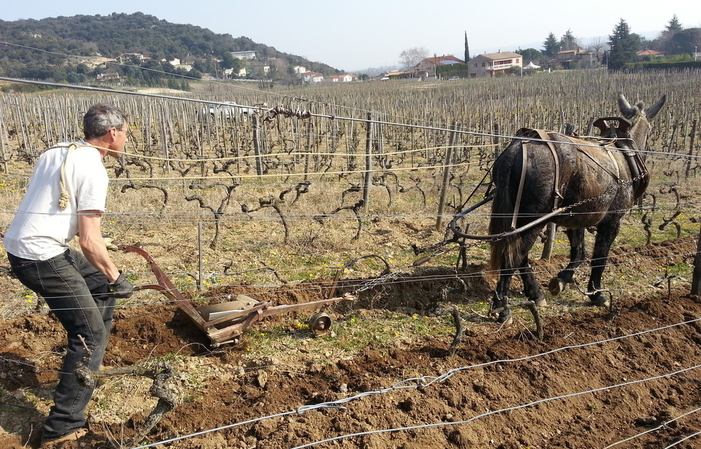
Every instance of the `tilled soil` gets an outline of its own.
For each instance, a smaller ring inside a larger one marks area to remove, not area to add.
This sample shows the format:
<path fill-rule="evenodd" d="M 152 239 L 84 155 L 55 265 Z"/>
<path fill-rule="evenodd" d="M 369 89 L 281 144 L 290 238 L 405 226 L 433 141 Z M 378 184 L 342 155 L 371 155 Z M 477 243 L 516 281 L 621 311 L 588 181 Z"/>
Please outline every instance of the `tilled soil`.
<path fill-rule="evenodd" d="M 113 376 L 102 379 L 89 410 L 89 435 L 63 446 L 69 448 L 135 447 L 173 440 L 158 446 L 189 449 L 242 448 L 266 449 L 303 447 L 386 448 L 639 448 L 698 447 L 700 438 L 691 436 L 701 430 L 701 414 L 695 411 L 701 401 L 701 298 L 689 295 L 689 281 L 677 280 L 668 288 L 616 295 L 612 308 L 570 307 L 552 298 L 549 307 L 559 311 L 542 315 L 542 340 L 537 340 L 535 327 L 518 318 L 511 326 L 468 322 L 462 342 L 450 356 L 451 339 L 420 337 L 393 349 L 369 345 L 351 358 L 313 352 L 314 340 L 310 338 L 307 352 L 281 352 L 269 360 L 247 360 L 245 343 L 211 350 L 205 337 L 175 305 L 146 305 L 119 309 L 104 364 L 108 367 L 126 367 L 153 359 L 176 366 L 176 373 L 168 382 L 179 401 L 146 436 L 139 435 L 158 400 L 149 391 L 153 379 L 141 376 Z M 36 312 L 0 322 L 0 384 L 7 395 L 2 401 L 0 447 L 36 447 L 40 437 L 38 429 L 50 403 L 51 387 L 57 376 L 64 337 L 61 326 L 49 314 Z M 353 307 L 366 309 L 369 315 L 379 307 L 392 310 L 428 310 L 444 299 L 455 303 L 485 300 L 490 285 L 474 280 L 465 292 L 447 297 L 439 295 L 440 286 L 408 282 L 384 291 L 383 301 L 360 301 Z M 636 249 L 641 261 L 634 269 L 650 277 L 661 259 L 696 252 L 693 238 Z M 280 289 L 263 299 L 287 304 L 321 299 L 315 290 L 287 292 Z M 613 265 L 631 261 L 624 248 L 612 252 Z M 187 374 L 198 372 L 196 383 Z M 115 413 L 111 401 L 122 406 Z"/>

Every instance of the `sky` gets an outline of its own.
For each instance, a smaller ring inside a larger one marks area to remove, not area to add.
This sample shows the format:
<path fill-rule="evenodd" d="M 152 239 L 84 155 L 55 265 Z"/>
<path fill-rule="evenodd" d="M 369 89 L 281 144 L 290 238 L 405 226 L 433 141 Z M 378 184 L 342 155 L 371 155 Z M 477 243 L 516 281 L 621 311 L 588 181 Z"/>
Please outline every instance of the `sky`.
<path fill-rule="evenodd" d="M 18 1 L 2 0 L 0 19 L 6 21 L 80 15 L 103 15 L 142 12 L 173 23 L 194 25 L 206 28 L 218 34 L 229 34 L 235 37 L 245 36 L 258 43 L 351 73 L 374 67 L 389 67 L 398 65 L 402 51 L 414 48 L 425 48 L 430 56 L 450 54 L 462 59 L 464 55 L 464 39 L 467 32 L 471 57 L 481 53 L 533 48 L 540 50 L 551 31 L 558 39 L 569 30 L 585 45 L 595 38 L 607 39 L 622 18 L 626 21 L 631 31 L 652 39 L 663 29 L 675 14 L 684 28 L 701 27 L 701 9 L 698 0 L 668 0 L 653 3 L 643 0 L 589 0 L 580 2 L 563 0 L 483 0 L 478 2 L 467 0 L 441 0 L 434 2 L 423 0 L 246 0 L 123 0 L 108 2 L 26 0 Z"/>

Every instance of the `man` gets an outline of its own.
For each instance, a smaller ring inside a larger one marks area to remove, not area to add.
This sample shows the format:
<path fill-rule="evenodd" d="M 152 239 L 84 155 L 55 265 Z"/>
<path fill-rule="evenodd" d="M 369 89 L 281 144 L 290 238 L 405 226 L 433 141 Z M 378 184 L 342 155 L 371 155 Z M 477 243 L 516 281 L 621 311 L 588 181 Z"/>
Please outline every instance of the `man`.
<path fill-rule="evenodd" d="M 51 447 L 60 442 L 78 439 L 87 433 L 85 411 L 95 386 L 86 386 L 77 379 L 75 373 L 77 366 L 82 365 L 93 371 L 98 370 L 102 362 L 110 330 L 116 299 L 130 297 L 134 288 L 111 260 L 101 233 L 101 217 L 105 207 L 109 176 L 101 160 L 106 156 L 118 157 L 124 150 L 128 128 L 125 114 L 117 108 L 102 103 L 89 108 L 83 120 L 85 138 L 81 141 L 57 145 L 40 155 L 23 200 L 4 238 L 4 243 L 12 271 L 23 284 L 41 296 L 67 331 L 68 343 L 54 397 L 54 404 L 43 426 L 42 447 Z M 69 247 L 69 243 L 77 234 L 82 252 Z"/>

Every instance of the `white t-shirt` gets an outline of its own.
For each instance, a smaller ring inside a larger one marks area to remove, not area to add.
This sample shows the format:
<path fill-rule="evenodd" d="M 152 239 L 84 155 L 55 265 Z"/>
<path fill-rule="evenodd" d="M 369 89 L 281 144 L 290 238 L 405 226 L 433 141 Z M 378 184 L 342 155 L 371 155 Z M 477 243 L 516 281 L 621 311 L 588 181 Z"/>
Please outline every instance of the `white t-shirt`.
<path fill-rule="evenodd" d="M 108 186 L 108 176 L 98 150 L 80 141 L 68 157 L 65 168 L 65 177 L 66 189 L 70 197 L 66 209 L 60 210 L 59 205 L 60 193 L 60 171 L 67 154 L 70 143 L 59 144 L 43 153 L 38 160 L 25 195 L 3 241 L 6 252 L 18 257 L 33 260 L 46 260 L 62 253 L 68 248 L 68 244 L 78 232 L 78 211 L 97 210 L 104 213 Z"/>

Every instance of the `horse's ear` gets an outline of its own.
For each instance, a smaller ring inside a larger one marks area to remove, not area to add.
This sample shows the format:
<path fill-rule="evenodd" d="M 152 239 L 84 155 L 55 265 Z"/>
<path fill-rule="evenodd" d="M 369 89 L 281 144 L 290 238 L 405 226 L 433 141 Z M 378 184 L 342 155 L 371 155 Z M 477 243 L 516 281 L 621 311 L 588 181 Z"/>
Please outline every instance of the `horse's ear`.
<path fill-rule="evenodd" d="M 625 118 L 629 119 L 635 116 L 637 110 L 631 106 L 622 93 L 620 93 L 618 97 L 618 101 L 619 109 Z"/>
<path fill-rule="evenodd" d="M 666 95 L 665 95 L 653 105 L 645 111 L 646 116 L 649 120 L 650 119 L 654 118 L 664 105 L 666 101 Z"/>

